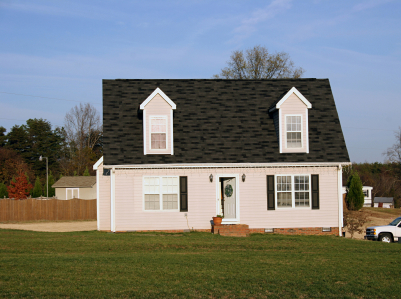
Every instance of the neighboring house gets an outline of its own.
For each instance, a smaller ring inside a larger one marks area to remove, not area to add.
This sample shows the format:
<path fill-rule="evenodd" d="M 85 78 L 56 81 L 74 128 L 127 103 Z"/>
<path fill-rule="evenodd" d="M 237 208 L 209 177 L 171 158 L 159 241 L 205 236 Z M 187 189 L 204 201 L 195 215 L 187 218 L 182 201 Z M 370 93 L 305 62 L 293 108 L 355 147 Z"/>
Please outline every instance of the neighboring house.
<path fill-rule="evenodd" d="M 103 156 L 93 167 L 97 171 L 98 231 L 141 231 L 150 230 L 181 231 L 187 229 L 210 231 L 212 216 L 224 214 L 223 224 L 248 224 L 251 232 L 265 232 L 313 234 L 341 234 L 343 214 L 342 187 L 342 165 L 350 165 L 348 154 L 329 81 L 325 79 L 235 80 L 130 80 L 119 79 L 115 80 L 103 80 Z"/>
<path fill-rule="evenodd" d="M 393 197 L 375 197 L 374 200 L 374 207 L 389 208 L 393 208 L 394 206 L 394 201 Z"/>
<path fill-rule="evenodd" d="M 372 193 L 373 187 L 369 186 L 363 186 L 362 189 L 364 196 L 364 202 L 363 207 L 372 207 Z M 345 186 L 343 186 L 343 194 L 346 194 L 347 192 L 347 187 Z"/>
<path fill-rule="evenodd" d="M 96 199 L 96 192 L 97 188 L 96 183 L 96 176 L 64 176 L 57 181 L 57 182 L 51 186 L 56 189 L 55 190 L 56 199 L 67 200 L 74 198 L 87 199 Z"/>

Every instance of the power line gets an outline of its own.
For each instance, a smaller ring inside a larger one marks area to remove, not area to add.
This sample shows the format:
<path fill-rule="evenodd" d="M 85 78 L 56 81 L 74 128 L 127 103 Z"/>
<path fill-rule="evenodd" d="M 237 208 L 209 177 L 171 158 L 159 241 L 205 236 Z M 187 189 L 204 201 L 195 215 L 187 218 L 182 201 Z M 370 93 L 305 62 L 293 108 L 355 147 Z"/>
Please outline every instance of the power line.
<path fill-rule="evenodd" d="M 58 100 L 65 101 L 76 102 L 80 103 L 85 102 L 83 103 L 88 103 L 96 105 L 102 105 L 98 103 L 96 103 L 85 101 L 80 101 L 64 99 L 56 98 L 47 97 L 32 95 L 21 94 L 5 92 L 0 91 L 0 93 L 14 95 L 26 96 L 30 97 L 34 97 L 46 99 Z"/>

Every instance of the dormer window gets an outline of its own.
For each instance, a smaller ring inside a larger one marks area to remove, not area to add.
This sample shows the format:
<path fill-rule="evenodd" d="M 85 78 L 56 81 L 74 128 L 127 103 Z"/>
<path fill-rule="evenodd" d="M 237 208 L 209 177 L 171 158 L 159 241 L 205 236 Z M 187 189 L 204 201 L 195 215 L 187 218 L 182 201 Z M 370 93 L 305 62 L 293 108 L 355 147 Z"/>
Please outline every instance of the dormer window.
<path fill-rule="evenodd" d="M 156 88 L 139 107 L 143 112 L 143 137 L 144 155 L 152 154 L 161 155 L 161 154 L 174 155 L 173 123 L 173 112 L 176 108 L 176 104 L 159 88 Z"/>
<path fill-rule="evenodd" d="M 309 153 L 309 141 L 308 118 L 308 109 L 312 108 L 311 104 L 294 86 L 277 102 L 275 106 L 269 109 L 269 113 L 272 113 L 275 125 L 277 137 L 279 144 L 280 153 Z"/>
<path fill-rule="evenodd" d="M 159 116 L 154 116 L 150 117 L 150 133 L 151 149 L 166 149 L 167 147 L 167 117 Z"/>
<path fill-rule="evenodd" d="M 286 115 L 286 144 L 287 148 L 302 148 L 302 116 L 300 115 Z"/>

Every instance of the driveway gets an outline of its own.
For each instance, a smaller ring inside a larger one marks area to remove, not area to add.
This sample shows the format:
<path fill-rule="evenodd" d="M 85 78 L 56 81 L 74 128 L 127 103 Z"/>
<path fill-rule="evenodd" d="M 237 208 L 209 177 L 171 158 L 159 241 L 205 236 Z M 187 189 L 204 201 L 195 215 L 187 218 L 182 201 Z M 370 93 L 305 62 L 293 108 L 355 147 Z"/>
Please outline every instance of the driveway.
<path fill-rule="evenodd" d="M 0 223 L 0 229 L 9 229 L 24 230 L 46 232 L 63 232 L 86 231 L 92 231 L 97 229 L 97 221 L 74 221 L 72 222 L 48 222 L 26 223 Z"/>

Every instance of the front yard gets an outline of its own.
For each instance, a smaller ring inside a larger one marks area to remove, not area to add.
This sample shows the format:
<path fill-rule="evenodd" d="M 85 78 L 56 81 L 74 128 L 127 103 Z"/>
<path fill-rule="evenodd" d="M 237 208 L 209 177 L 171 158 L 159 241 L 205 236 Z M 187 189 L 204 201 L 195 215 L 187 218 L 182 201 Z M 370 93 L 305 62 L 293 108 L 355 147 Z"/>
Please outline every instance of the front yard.
<path fill-rule="evenodd" d="M 97 232 L 49 233 L 22 231 L 0 230 L 0 297 L 9 298 L 17 297 L 52 298 L 58 297 L 89 298 L 134 297 L 185 297 L 198 298 L 202 297 L 253 298 L 333 297 L 364 298 L 378 297 L 383 298 L 399 297 L 401 293 L 399 279 L 401 272 L 401 244 L 384 244 L 377 242 L 354 240 L 337 237 L 263 235 L 253 235 L 248 238 L 237 238 L 223 237 L 206 233 L 165 234 L 155 233 L 132 233 L 116 234 Z"/>

